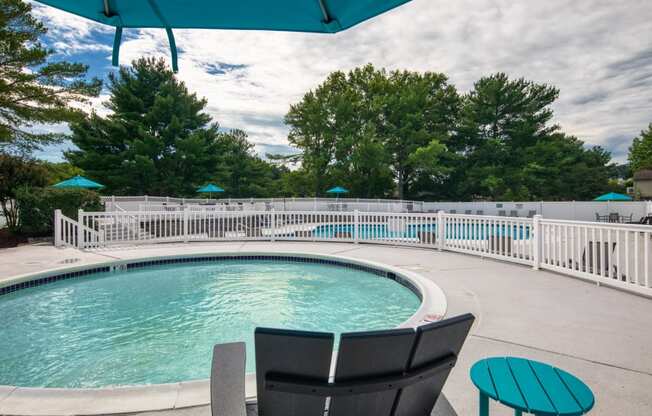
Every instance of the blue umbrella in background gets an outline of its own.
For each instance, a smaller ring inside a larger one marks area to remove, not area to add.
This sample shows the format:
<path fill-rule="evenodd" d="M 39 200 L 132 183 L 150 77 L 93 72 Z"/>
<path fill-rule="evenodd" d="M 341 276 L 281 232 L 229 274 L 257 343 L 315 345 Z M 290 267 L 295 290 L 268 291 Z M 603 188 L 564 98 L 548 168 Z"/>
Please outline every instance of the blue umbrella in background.
<path fill-rule="evenodd" d="M 630 196 L 622 194 L 612 192 L 600 196 L 594 199 L 594 201 L 632 201 L 632 198 Z"/>
<path fill-rule="evenodd" d="M 197 189 L 198 194 L 199 193 L 208 193 L 210 198 L 212 199 L 212 194 L 214 193 L 218 193 L 225 192 L 223 191 L 225 190 L 218 186 L 211 183 Z"/>
<path fill-rule="evenodd" d="M 104 188 L 104 185 L 97 183 L 82 176 L 77 175 L 77 176 L 71 178 L 53 185 L 52 187 L 61 189 L 64 188 L 74 188 L 95 189 L 99 189 Z"/>
<path fill-rule="evenodd" d="M 39 0 L 40 2 L 116 28 L 113 47 L 113 64 L 117 66 L 123 28 L 157 28 L 166 29 L 172 56 L 173 70 L 177 71 L 177 51 L 172 29 L 176 28 L 262 30 L 326 33 L 336 33 L 405 3 L 411 0 L 249 0 L 227 1 L 205 0 L 85 0 Z"/>

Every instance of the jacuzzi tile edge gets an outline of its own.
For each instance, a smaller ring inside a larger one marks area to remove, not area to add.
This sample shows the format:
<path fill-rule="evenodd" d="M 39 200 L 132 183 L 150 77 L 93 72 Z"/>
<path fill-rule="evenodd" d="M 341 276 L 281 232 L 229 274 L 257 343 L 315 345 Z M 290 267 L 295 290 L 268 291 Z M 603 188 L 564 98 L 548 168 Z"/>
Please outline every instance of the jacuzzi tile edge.
<path fill-rule="evenodd" d="M 126 386 L 91 389 L 41 388 L 0 386 L 0 414 L 23 415 L 95 415 L 165 410 L 209 404 L 209 380 L 195 380 L 174 383 L 139 386 Z M 174 260 L 178 262 L 220 261 L 226 258 L 247 258 L 251 260 L 262 257 L 287 261 L 292 257 L 298 261 L 321 262 L 369 271 L 394 280 L 408 288 L 421 299 L 421 305 L 412 317 L 398 327 L 412 327 L 442 319 L 447 311 L 446 297 L 438 285 L 416 273 L 381 263 L 353 258 L 319 253 L 301 252 L 256 252 L 252 251 L 236 252 L 198 253 L 184 255 L 156 256 L 106 262 L 63 268 L 13 277 L 0 283 L 0 295 L 66 278 L 79 278 L 95 272 L 105 272 L 117 269 L 144 267 L 157 264 L 169 264 Z M 246 374 L 246 401 L 254 401 L 256 396 L 255 374 Z M 15 287 L 11 292 L 8 287 Z M 221 259 L 210 260 L 217 257 Z"/>

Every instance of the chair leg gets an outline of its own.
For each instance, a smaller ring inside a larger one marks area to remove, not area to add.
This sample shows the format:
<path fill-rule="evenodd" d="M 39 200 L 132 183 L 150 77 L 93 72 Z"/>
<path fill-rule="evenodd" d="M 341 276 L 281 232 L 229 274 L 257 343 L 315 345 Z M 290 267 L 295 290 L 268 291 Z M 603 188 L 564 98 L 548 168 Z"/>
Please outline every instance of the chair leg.
<path fill-rule="evenodd" d="M 522 411 L 517 409 L 515 409 L 515 416 L 522 416 Z"/>
<path fill-rule="evenodd" d="M 480 407 L 479 416 L 489 416 L 489 397 L 485 394 L 481 392 L 480 395 L 480 399 L 479 403 Z"/>

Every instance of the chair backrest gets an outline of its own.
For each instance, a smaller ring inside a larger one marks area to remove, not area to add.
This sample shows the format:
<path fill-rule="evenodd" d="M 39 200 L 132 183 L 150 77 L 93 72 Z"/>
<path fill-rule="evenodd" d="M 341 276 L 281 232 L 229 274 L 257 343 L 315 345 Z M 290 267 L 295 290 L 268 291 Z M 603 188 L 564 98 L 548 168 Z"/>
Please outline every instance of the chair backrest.
<path fill-rule="evenodd" d="M 402 329 L 342 334 L 333 381 L 328 381 L 330 356 L 333 340 L 332 334 L 256 329 L 256 364 L 259 416 L 323 416 L 326 406 L 326 398 L 330 396 L 328 416 L 360 415 L 389 416 L 429 416 L 466 338 L 474 319 L 472 314 L 460 316 L 418 327 Z"/>
<path fill-rule="evenodd" d="M 258 414 L 262 416 L 323 416 L 326 397 L 287 393 L 272 391 L 266 388 L 265 375 L 277 373 L 324 382 L 328 382 L 330 366 L 333 348 L 334 336 L 330 333 L 323 333 L 262 328 L 256 328 L 255 333 L 256 378 L 257 382 Z"/>

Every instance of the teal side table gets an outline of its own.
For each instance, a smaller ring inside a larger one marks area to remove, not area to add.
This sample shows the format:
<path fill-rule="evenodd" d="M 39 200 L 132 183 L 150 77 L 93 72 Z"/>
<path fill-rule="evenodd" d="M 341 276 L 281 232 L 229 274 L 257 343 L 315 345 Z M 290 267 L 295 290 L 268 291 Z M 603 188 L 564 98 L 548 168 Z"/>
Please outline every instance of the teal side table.
<path fill-rule="evenodd" d="M 489 397 L 513 409 L 516 416 L 520 416 L 524 413 L 530 413 L 539 416 L 579 416 L 587 413 L 593 408 L 595 401 L 593 394 L 587 385 L 572 374 L 544 363 L 515 357 L 494 357 L 477 361 L 470 370 L 471 380 L 480 392 L 480 416 L 489 416 Z"/>

